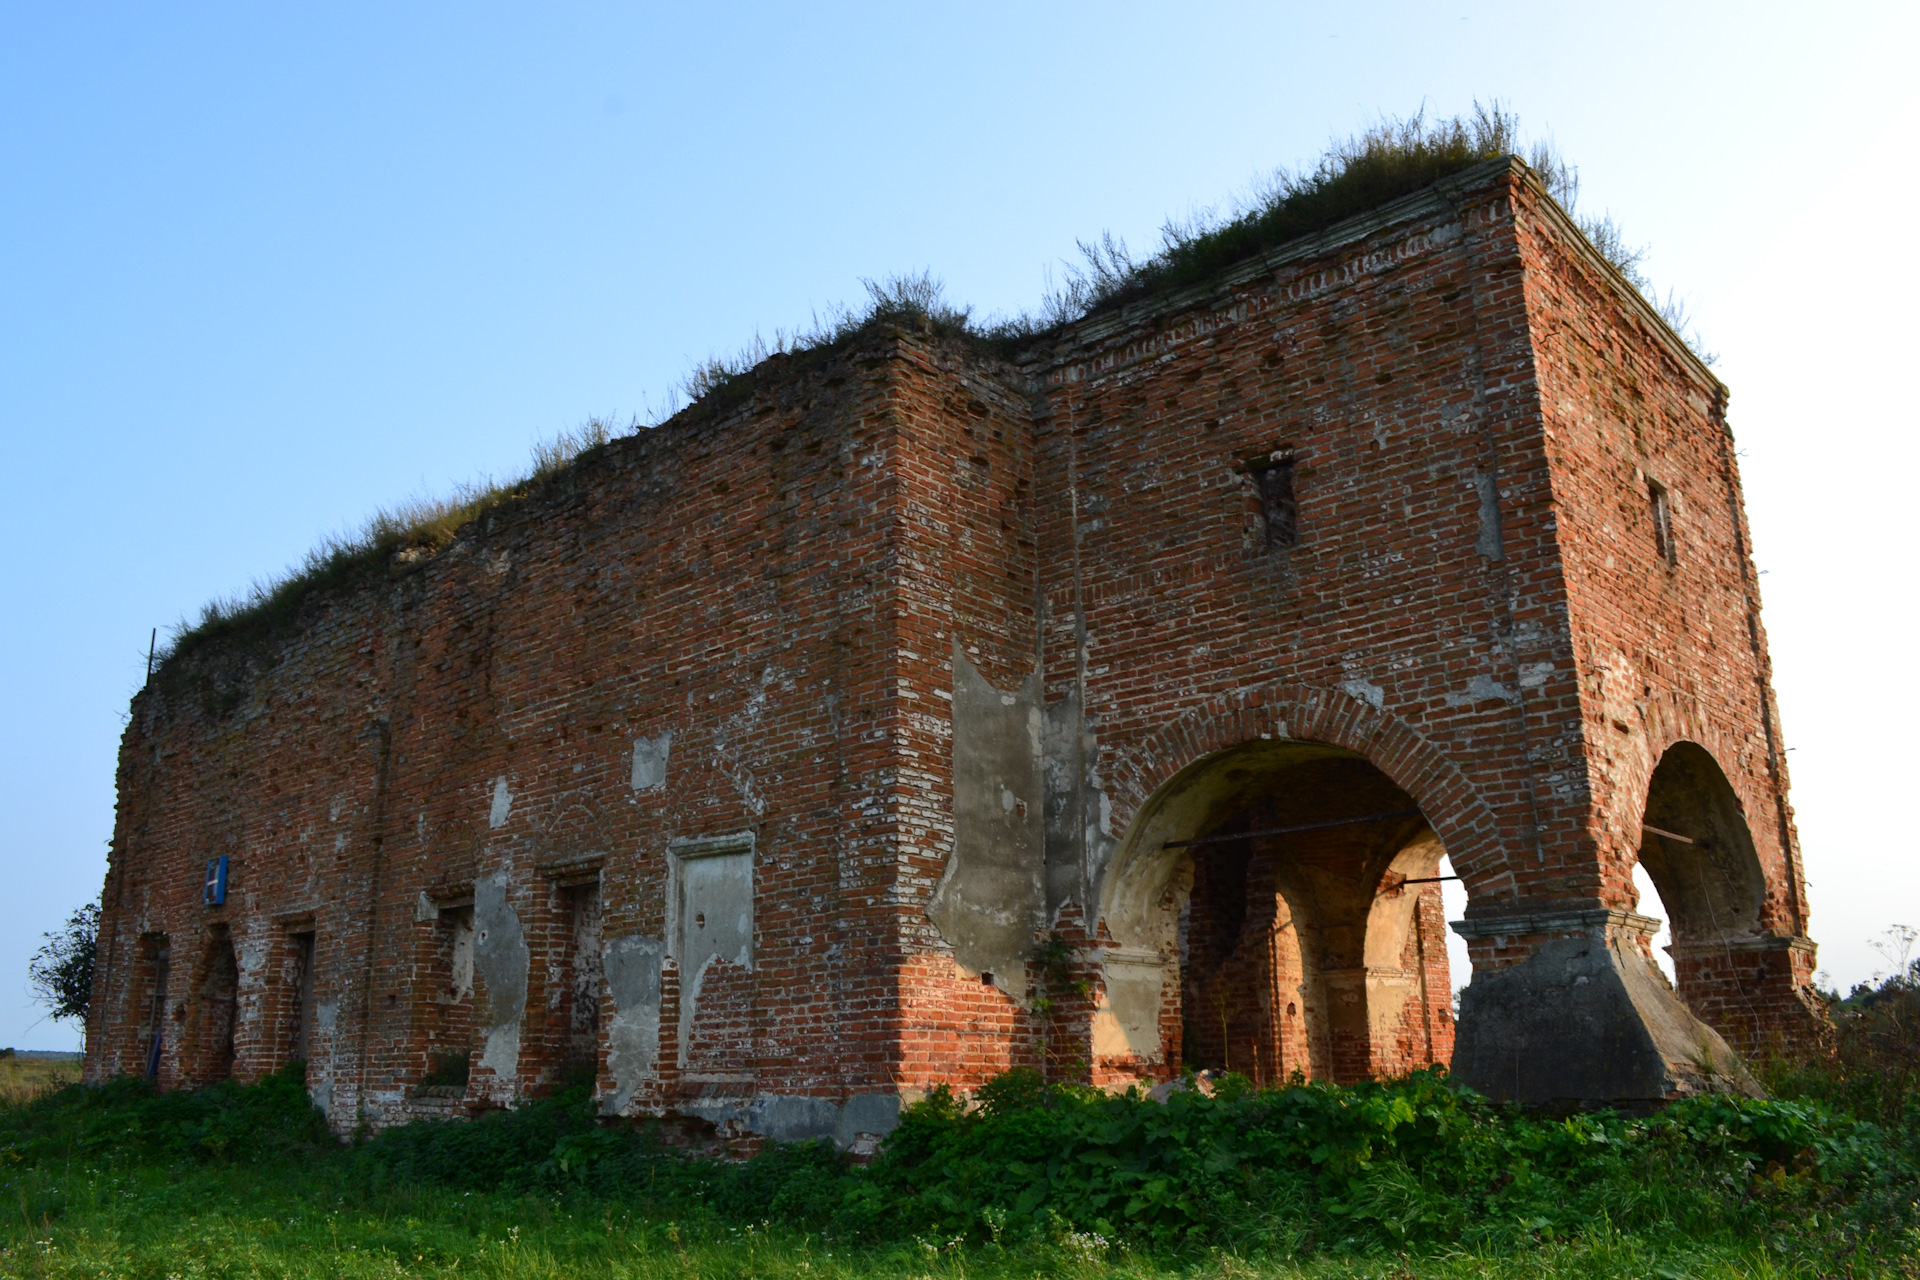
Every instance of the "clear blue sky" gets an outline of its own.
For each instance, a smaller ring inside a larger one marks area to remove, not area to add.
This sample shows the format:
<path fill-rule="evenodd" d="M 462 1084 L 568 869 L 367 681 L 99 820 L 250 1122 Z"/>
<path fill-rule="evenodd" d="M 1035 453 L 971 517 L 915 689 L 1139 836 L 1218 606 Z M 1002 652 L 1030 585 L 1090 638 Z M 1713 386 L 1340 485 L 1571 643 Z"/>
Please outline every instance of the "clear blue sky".
<path fill-rule="evenodd" d="M 522 468 L 532 442 L 595 414 L 625 416 L 659 403 L 692 362 L 861 295 L 860 277 L 929 268 L 981 311 L 1026 309 L 1077 239 L 1110 229 L 1145 247 L 1165 217 L 1216 201 L 1376 117 L 1501 97 L 1580 166 L 1586 209 L 1609 209 L 1650 252 L 1647 271 L 1687 296 L 1731 386 L 1823 967 L 1845 985 L 1880 963 L 1865 939 L 1896 921 L 1920 924 L 1920 864 L 1904 819 L 1920 700 L 1910 668 L 1916 408 L 1908 388 L 1920 281 L 1907 240 L 1920 120 L 1914 5 L 997 5 L 431 5 L 388 2 L 318 6 L 15 4 L 0 9 L 0 413 L 9 481 L 0 569 L 0 1045 L 73 1047 L 74 1032 L 35 1019 L 23 971 L 41 933 L 98 892 L 112 823 L 115 746 L 150 633 L 293 563 L 317 540 L 400 498 Z"/>

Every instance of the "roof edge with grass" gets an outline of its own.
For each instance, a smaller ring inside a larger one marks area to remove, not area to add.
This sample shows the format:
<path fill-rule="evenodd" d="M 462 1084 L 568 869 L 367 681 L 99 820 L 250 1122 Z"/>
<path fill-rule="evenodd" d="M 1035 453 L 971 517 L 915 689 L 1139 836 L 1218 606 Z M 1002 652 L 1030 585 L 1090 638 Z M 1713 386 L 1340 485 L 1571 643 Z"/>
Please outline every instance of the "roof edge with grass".
<path fill-rule="evenodd" d="M 1159 249 L 1139 259 L 1112 233 L 1079 244 L 1082 260 L 1046 291 L 1038 312 L 983 320 L 943 299 L 941 283 L 926 272 L 864 283 L 869 298 L 861 309 L 835 308 L 802 329 L 755 340 L 735 356 L 700 361 L 674 390 L 663 415 L 618 429 L 597 418 L 536 448 L 532 472 L 511 483 L 464 486 L 448 498 L 418 500 L 380 511 L 356 534 L 328 539 L 283 576 L 257 583 L 242 596 L 207 603 L 196 621 L 177 626 L 154 675 L 172 685 L 188 659 L 216 644 L 255 646 L 297 632 L 308 606 L 324 595 L 403 579 L 433 562 L 477 519 L 510 511 L 619 433 L 724 417 L 752 401 L 771 358 L 826 356 L 877 330 L 903 326 L 933 337 L 961 341 L 994 358 L 1025 364 L 1072 332 L 1093 340 L 1137 315 L 1190 304 L 1210 290 L 1328 247 L 1327 232 L 1342 244 L 1408 215 L 1405 202 L 1479 168 L 1521 162 L 1571 241 L 1585 246 L 1678 354 L 1718 387 L 1682 304 L 1670 290 L 1663 301 L 1639 269 L 1646 250 L 1628 245 L 1612 218 L 1578 215 L 1578 173 L 1543 142 L 1523 149 L 1517 117 L 1497 103 L 1430 124 L 1423 113 L 1377 125 L 1331 145 L 1310 170 L 1280 170 L 1222 213 L 1210 209 L 1163 225 Z"/>

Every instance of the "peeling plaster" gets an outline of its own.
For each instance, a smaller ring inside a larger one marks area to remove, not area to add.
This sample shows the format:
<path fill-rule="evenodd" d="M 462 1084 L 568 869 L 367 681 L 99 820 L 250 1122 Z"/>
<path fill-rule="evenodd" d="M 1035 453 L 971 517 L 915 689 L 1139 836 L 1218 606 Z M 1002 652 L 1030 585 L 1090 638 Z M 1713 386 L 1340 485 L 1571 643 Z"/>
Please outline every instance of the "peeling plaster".
<path fill-rule="evenodd" d="M 1491 474 L 1477 474 L 1472 479 L 1479 496 L 1479 527 L 1475 545 L 1476 552 L 1489 560 L 1499 561 L 1504 558 L 1497 477 Z"/>
<path fill-rule="evenodd" d="M 632 749 L 630 786 L 636 792 L 664 789 L 666 781 L 672 732 L 667 730 L 654 737 L 640 737 L 635 740 Z"/>
<path fill-rule="evenodd" d="M 1481 674 L 1472 677 L 1469 681 L 1465 693 L 1449 693 L 1445 695 L 1445 703 L 1452 707 L 1471 706 L 1481 702 L 1495 700 L 1511 703 L 1519 702 L 1519 694 L 1487 675 Z"/>
<path fill-rule="evenodd" d="M 684 1068 L 705 973 L 717 961 L 725 960 L 747 970 L 752 970 L 753 914 L 753 832 L 743 831 L 717 836 L 674 840 L 669 846 L 670 861 L 669 934 L 680 975 L 682 1008 L 678 1030 L 678 1062 Z"/>
<path fill-rule="evenodd" d="M 1133 948 L 1112 948 L 1103 955 L 1103 988 L 1094 1015 L 1092 1029 L 1093 1052 L 1097 1058 L 1130 1058 L 1159 1062 L 1164 1056 L 1160 1019 L 1167 974 L 1166 957 L 1157 950 Z"/>
<path fill-rule="evenodd" d="M 476 1011 L 485 1038 L 480 1065 L 510 1083 L 516 1078 L 521 1040 L 521 1023 L 526 1004 L 530 955 L 518 915 L 507 901 L 507 877 L 504 871 L 474 882 L 474 967 L 485 986 L 485 1008 Z M 505 789 L 503 778 L 495 793 Z"/>
<path fill-rule="evenodd" d="M 952 949 L 957 963 L 969 973 L 994 972 L 1001 986 L 1017 996 L 1025 992 L 1025 961 L 1037 934 L 1045 927 L 1048 896 L 1047 852 L 1041 760 L 1044 717 L 1038 675 L 1029 676 L 1017 692 L 1003 692 L 992 687 L 969 660 L 956 635 L 953 652 L 953 845 L 942 877 L 929 902 L 926 914 Z"/>
<path fill-rule="evenodd" d="M 1361 678 L 1354 678 L 1343 682 L 1339 687 L 1350 696 L 1377 709 L 1382 709 L 1384 705 L 1384 691 L 1382 687 Z"/>
<path fill-rule="evenodd" d="M 716 1124 L 731 1123 L 780 1142 L 830 1138 L 840 1147 L 872 1151 L 880 1138 L 896 1127 L 903 1102 L 916 1099 L 891 1092 L 854 1093 L 843 1100 L 803 1095 L 759 1094 L 750 1099 L 705 1098 L 688 1101 L 682 1109 Z"/>
<path fill-rule="evenodd" d="M 641 1085 L 657 1077 L 660 1032 L 662 940 L 631 935 L 607 941 L 602 949 L 605 978 L 615 1011 L 608 1028 L 607 1067 L 615 1082 L 614 1092 L 602 1101 L 603 1114 L 617 1114 L 629 1105 Z"/>
<path fill-rule="evenodd" d="M 506 824 L 511 813 L 514 798 L 509 788 L 507 777 L 503 775 L 494 779 L 489 817 L 489 829 L 499 829 Z"/>

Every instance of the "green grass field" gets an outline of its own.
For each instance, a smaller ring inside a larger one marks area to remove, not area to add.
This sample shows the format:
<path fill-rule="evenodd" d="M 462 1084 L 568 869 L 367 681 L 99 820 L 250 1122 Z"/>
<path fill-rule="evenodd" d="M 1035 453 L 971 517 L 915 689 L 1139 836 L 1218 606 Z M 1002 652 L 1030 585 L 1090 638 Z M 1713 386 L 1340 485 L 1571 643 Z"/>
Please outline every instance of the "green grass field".
<path fill-rule="evenodd" d="M 0 1245 L 0 1275 L 47 1277 L 367 1277 L 407 1276 L 708 1278 L 973 1277 L 1356 1277 L 1760 1277 L 1917 1274 L 1911 1250 L 1883 1255 L 1807 1247 L 1809 1240 L 1654 1241 L 1617 1234 L 1601 1224 L 1583 1238 L 1504 1253 L 1440 1248 L 1297 1260 L 1226 1248 L 1169 1257 L 1076 1233 L 1011 1247 L 923 1238 L 885 1245 L 837 1246 L 815 1234 L 780 1227 L 655 1220 L 616 1203 L 417 1188 L 374 1193 L 327 1170 L 273 1171 L 228 1168 L 179 1173 L 165 1169 L 61 1174 L 15 1184 L 21 1216 Z"/>

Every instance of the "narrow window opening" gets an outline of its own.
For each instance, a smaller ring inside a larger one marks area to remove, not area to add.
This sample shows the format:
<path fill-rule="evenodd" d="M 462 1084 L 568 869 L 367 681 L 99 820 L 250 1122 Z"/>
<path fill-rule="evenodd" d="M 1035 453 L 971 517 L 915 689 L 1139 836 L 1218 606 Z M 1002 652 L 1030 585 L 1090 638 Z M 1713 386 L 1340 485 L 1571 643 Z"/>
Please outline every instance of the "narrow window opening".
<path fill-rule="evenodd" d="M 1653 522 L 1656 546 L 1658 556 L 1670 566 L 1677 564 L 1677 547 L 1674 538 L 1670 497 L 1666 487 L 1653 480 L 1648 480 L 1648 488 L 1650 509 Z"/>
<path fill-rule="evenodd" d="M 163 1049 L 168 998 L 170 955 L 169 941 L 166 935 L 149 935 L 143 939 L 143 960 L 148 986 L 141 1041 L 144 1075 L 151 1080 L 158 1080 Z"/>
<path fill-rule="evenodd" d="M 1252 470 L 1259 493 L 1266 530 L 1266 542 L 1269 547 L 1293 546 L 1298 538 L 1298 509 L 1295 487 L 1295 456 L 1290 452 L 1282 450 L 1252 464 Z"/>
<path fill-rule="evenodd" d="M 290 1060 L 302 1062 L 308 1061 L 310 1050 L 310 1035 L 313 1017 L 315 934 L 310 931 L 291 934 L 293 1017 Z"/>
<path fill-rule="evenodd" d="M 600 1017 L 605 985 L 601 937 L 601 899 L 598 884 L 574 888 L 566 893 L 571 921 L 571 941 L 568 1033 L 563 1071 L 571 1075 L 598 1071 Z"/>

